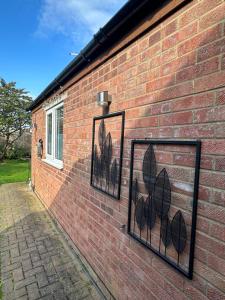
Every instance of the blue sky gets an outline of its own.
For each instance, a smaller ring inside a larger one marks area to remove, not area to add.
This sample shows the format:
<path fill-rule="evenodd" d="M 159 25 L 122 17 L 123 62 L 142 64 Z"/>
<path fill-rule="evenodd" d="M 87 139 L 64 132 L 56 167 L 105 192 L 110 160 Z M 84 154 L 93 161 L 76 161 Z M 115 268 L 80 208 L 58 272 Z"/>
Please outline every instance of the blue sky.
<path fill-rule="evenodd" d="M 24 88 L 29 91 L 35 99 L 39 94 L 73 58 L 68 52 L 79 52 L 99 29 L 126 3 L 126 0 L 36 0 L 2 0 L 0 8 L 0 24 L 1 32 L 0 55 L 0 77 L 2 77 L 7 81 L 16 81 L 18 87 Z"/>

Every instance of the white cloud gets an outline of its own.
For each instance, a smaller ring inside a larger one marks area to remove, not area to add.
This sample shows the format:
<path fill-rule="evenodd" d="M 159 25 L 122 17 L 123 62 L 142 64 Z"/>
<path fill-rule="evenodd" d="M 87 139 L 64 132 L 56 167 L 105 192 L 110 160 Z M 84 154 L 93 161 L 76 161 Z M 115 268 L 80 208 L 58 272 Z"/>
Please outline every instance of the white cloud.
<path fill-rule="evenodd" d="M 85 42 L 105 24 L 112 16 L 127 0 L 109 0 L 105 1 L 99 0 L 43 0 L 38 21 L 38 27 L 35 34 L 40 37 L 48 37 L 52 35 L 59 34 L 63 35 L 75 42 Z"/>

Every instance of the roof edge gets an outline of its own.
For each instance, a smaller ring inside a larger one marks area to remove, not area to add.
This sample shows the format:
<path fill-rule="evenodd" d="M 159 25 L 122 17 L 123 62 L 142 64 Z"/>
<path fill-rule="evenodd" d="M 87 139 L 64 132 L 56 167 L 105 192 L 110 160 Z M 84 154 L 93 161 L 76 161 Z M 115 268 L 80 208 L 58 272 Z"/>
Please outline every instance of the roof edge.
<path fill-rule="evenodd" d="M 144 19 L 148 15 L 161 8 L 168 3 L 174 3 L 174 7 L 192 0 L 160 0 L 156 1 L 148 0 L 130 0 L 101 28 L 99 30 L 93 37 L 91 41 L 82 49 L 77 57 L 72 60 L 40 94 L 33 102 L 29 108 L 30 111 L 34 110 L 39 105 L 48 97 L 63 85 L 72 77 L 83 69 L 89 64 L 93 62 L 96 58 L 100 56 L 108 49 L 121 39 Z"/>

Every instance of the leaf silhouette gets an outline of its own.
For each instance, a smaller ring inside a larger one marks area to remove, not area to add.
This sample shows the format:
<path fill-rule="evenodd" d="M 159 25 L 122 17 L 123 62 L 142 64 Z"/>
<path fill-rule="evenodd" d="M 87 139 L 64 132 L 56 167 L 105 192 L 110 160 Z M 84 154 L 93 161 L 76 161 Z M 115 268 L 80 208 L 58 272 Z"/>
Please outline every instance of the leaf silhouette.
<path fill-rule="evenodd" d="M 176 250 L 179 254 L 183 252 L 184 251 L 187 239 L 187 233 L 185 221 L 183 217 L 182 213 L 179 209 L 174 216 L 172 221 L 171 224 L 171 235 L 173 244 Z"/>
<path fill-rule="evenodd" d="M 169 210 L 171 201 L 171 187 L 169 178 L 166 169 L 164 168 L 159 174 L 156 179 L 153 195 L 153 198 L 156 211 L 157 215 L 162 219 L 166 216 Z"/>
<path fill-rule="evenodd" d="M 101 153 L 99 158 L 98 161 L 99 162 L 98 165 L 98 169 L 99 177 L 102 179 L 104 176 L 104 157 L 103 153 Z"/>
<path fill-rule="evenodd" d="M 115 187 L 118 182 L 118 167 L 116 157 L 113 161 L 111 168 L 110 180 L 113 188 L 113 195 L 114 193 Z"/>
<path fill-rule="evenodd" d="M 97 145 L 94 145 L 94 156 L 93 160 L 94 164 L 93 169 L 93 173 L 97 182 L 99 181 L 99 161 L 97 149 Z"/>
<path fill-rule="evenodd" d="M 109 132 L 106 137 L 104 144 L 104 155 L 105 165 L 106 163 L 109 167 L 110 166 L 112 158 L 112 142 L 111 133 Z"/>
<path fill-rule="evenodd" d="M 143 173 L 143 180 L 145 184 L 145 186 L 147 190 L 150 195 L 152 194 L 156 178 L 156 161 L 153 146 L 150 144 L 147 149 L 144 156 L 142 169 Z"/>
<path fill-rule="evenodd" d="M 161 233 L 160 231 L 162 241 L 166 248 L 170 245 L 171 241 L 171 226 L 170 221 L 167 215 L 163 220 L 162 218 L 161 227 Z"/>
<path fill-rule="evenodd" d="M 106 130 L 104 120 L 102 119 L 99 126 L 98 137 L 99 145 L 101 153 L 101 155 L 104 151 L 104 147 L 106 136 Z"/>
<path fill-rule="evenodd" d="M 156 214 L 155 210 L 154 203 L 152 200 L 150 195 L 149 195 L 146 200 L 145 205 L 145 216 L 147 225 L 151 230 L 154 227 L 156 219 Z"/>
<path fill-rule="evenodd" d="M 136 205 L 137 201 L 138 201 L 139 191 L 138 181 L 136 177 L 134 181 L 133 180 L 132 189 L 132 199 L 134 204 Z"/>
<path fill-rule="evenodd" d="M 110 175 L 110 168 L 112 157 L 112 142 L 111 133 L 109 132 L 106 137 L 104 144 L 104 147 L 103 151 L 104 155 L 104 168 L 106 180 L 106 183 L 108 186 L 109 189 Z"/>
<path fill-rule="evenodd" d="M 145 205 L 144 198 L 142 197 L 137 201 L 136 205 L 135 216 L 137 224 L 140 230 L 142 230 L 144 228 L 146 220 L 145 221 L 144 206 Z"/>

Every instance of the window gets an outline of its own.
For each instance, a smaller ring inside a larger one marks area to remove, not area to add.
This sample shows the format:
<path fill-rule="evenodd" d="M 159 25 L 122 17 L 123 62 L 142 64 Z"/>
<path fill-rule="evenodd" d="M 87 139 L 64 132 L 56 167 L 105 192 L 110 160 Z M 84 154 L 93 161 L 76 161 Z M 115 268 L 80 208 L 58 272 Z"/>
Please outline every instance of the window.
<path fill-rule="evenodd" d="M 46 158 L 44 161 L 56 167 L 61 168 L 63 167 L 63 104 L 61 103 L 57 105 L 46 111 Z"/>
<path fill-rule="evenodd" d="M 48 155 L 52 155 L 52 113 L 49 113 L 47 116 L 47 153 Z"/>
<path fill-rule="evenodd" d="M 62 160 L 63 144 L 63 107 L 60 107 L 56 109 L 56 159 Z"/>

